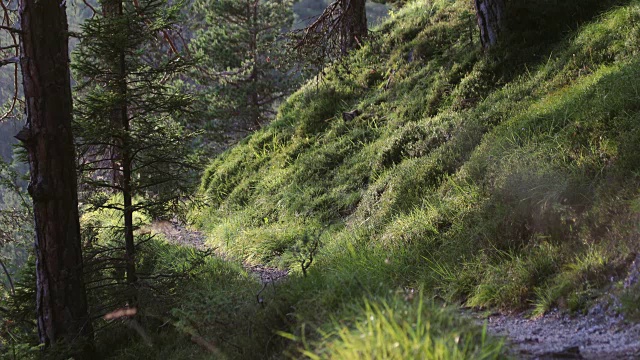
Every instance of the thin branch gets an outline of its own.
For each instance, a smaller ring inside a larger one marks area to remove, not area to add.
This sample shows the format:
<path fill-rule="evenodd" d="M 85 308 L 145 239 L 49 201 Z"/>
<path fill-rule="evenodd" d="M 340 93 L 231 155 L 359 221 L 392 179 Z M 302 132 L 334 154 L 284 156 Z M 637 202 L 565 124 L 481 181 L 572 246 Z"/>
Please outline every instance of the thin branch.
<path fill-rule="evenodd" d="M 14 28 L 10 26 L 0 25 L 0 30 L 4 30 L 8 31 L 13 34 L 22 34 L 22 32 L 20 29 Z"/>
<path fill-rule="evenodd" d="M 0 258 L 0 265 L 5 273 L 9 283 L 11 292 L 11 295 L 15 295 L 15 289 L 12 278 L 10 274 L 3 261 Z"/>
<path fill-rule="evenodd" d="M 83 3 L 93 12 L 92 17 L 93 18 L 98 12 L 92 5 L 87 2 L 87 0 L 83 0 Z"/>
<path fill-rule="evenodd" d="M 18 102 L 18 83 L 19 79 L 18 74 L 19 52 L 18 40 L 16 34 L 22 33 L 20 31 L 11 27 L 11 19 L 9 15 L 9 10 L 4 2 L 0 0 L 0 5 L 3 11 L 3 21 L 5 25 L 0 26 L 0 30 L 1 29 L 9 31 L 11 38 L 12 44 L 10 48 L 14 48 L 14 57 L 10 60 L 16 59 L 16 62 L 9 62 L 14 64 L 14 77 L 13 75 L 14 87 L 13 96 L 10 107 L 5 113 L 0 116 L 0 120 L 8 118 L 13 112 Z M 5 65 L 9 63 L 1 64 L 0 67 Z M 6 62 L 10 59 L 5 59 Z"/>

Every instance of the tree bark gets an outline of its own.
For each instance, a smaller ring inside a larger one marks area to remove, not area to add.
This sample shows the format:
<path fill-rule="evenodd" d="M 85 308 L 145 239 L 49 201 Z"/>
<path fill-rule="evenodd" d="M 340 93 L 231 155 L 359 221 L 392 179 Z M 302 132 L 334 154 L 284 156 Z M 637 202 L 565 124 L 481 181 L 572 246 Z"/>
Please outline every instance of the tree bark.
<path fill-rule="evenodd" d="M 122 171 L 121 167 L 122 161 L 122 155 L 120 151 L 121 142 L 119 138 L 114 138 L 113 143 L 119 145 L 112 146 L 108 149 L 111 165 L 111 181 L 113 186 L 122 186 Z M 118 0 L 101 0 L 102 14 L 105 19 L 113 19 L 123 15 L 122 1 Z M 113 79 L 106 85 L 111 87 L 111 91 L 117 94 L 121 85 L 119 80 L 122 69 L 120 57 L 119 55 L 112 64 L 111 74 Z M 121 129 L 122 125 L 121 116 L 121 111 L 119 106 L 114 106 L 110 113 L 111 125 L 114 129 Z"/>
<path fill-rule="evenodd" d="M 27 149 L 30 168 L 29 192 L 33 199 L 36 238 L 35 243 L 37 286 L 37 320 L 40 342 L 48 346 L 70 351 L 78 359 L 90 359 L 92 338 L 92 326 L 88 315 L 83 273 L 78 205 L 75 152 L 71 128 L 72 110 L 68 48 L 68 28 L 64 2 L 56 1 L 21 0 L 19 10 L 22 32 L 21 51 L 21 64 L 27 116 L 27 124 L 18 137 Z"/>
<path fill-rule="evenodd" d="M 251 116 L 253 124 L 256 130 L 262 126 L 261 121 L 261 114 L 259 100 L 259 87 L 258 89 L 259 71 L 258 67 L 259 65 L 258 40 L 258 21 L 259 1 L 254 0 L 252 4 L 248 4 L 248 14 L 251 19 L 250 30 L 249 50 L 251 54 L 253 62 L 253 66 L 249 80 L 252 85 L 250 92 L 250 97 L 249 101 L 251 106 Z"/>
<path fill-rule="evenodd" d="M 341 26 L 342 42 L 342 51 L 345 52 L 354 48 L 359 44 L 368 33 L 367 21 L 365 4 L 366 0 L 340 0 L 341 7 L 343 11 L 343 18 Z"/>
<path fill-rule="evenodd" d="M 503 30 L 504 26 L 504 22 L 505 0 L 474 0 L 476 11 L 476 16 L 477 22 L 480 32 L 480 38 L 483 49 L 487 49 L 497 44 L 499 37 Z"/>

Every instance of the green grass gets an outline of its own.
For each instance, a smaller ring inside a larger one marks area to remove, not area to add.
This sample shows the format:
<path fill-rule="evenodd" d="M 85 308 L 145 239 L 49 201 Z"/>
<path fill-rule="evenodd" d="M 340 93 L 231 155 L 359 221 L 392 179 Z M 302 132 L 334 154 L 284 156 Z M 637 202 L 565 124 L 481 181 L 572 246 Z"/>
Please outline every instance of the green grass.
<path fill-rule="evenodd" d="M 555 307 L 581 312 L 626 271 L 628 253 L 637 252 L 640 146 L 640 1 L 510 1 L 508 30 L 500 46 L 486 54 L 479 49 L 473 11 L 468 1 L 412 1 L 377 29 L 375 38 L 345 60 L 346 65 L 328 68 L 322 82 L 305 85 L 282 105 L 275 121 L 211 161 L 203 176 L 200 189 L 205 205 L 192 210 L 191 220 L 207 233 L 208 243 L 235 260 L 290 269 L 290 278 L 262 292 L 263 306 L 255 301 L 261 285 L 237 266 L 212 260 L 199 275 L 175 289 L 182 300 L 172 313 L 173 330 L 157 334 L 167 341 L 152 354 L 169 358 L 213 356 L 189 341 L 194 331 L 216 346 L 222 358 L 261 358 L 300 357 L 302 350 L 309 358 L 401 358 L 415 352 L 426 358 L 498 358 L 501 350 L 499 343 L 437 304 L 530 311 L 537 316 Z M 305 276 L 300 263 L 311 256 L 310 238 L 320 242 Z M 417 299 L 406 301 L 403 289 L 423 289 Z M 342 112 L 357 109 L 362 114 L 349 122 L 342 119 Z M 130 353 L 142 357 L 147 350 L 141 345 Z M 635 293 L 626 295 L 632 304 Z"/>
<path fill-rule="evenodd" d="M 489 337 L 485 329 L 470 325 L 469 320 L 462 320 L 458 314 L 448 309 L 435 310 L 438 304 L 424 304 L 421 294 L 415 294 L 412 289 L 401 296 L 397 294 L 390 299 L 373 302 L 365 300 L 361 307 L 353 310 L 357 318 L 345 316 L 338 320 L 334 320 L 330 331 L 322 333 L 321 339 L 311 344 L 288 333 L 281 333 L 281 335 L 303 345 L 299 351 L 310 359 L 496 359 L 505 358 L 502 352 L 502 343 Z"/>

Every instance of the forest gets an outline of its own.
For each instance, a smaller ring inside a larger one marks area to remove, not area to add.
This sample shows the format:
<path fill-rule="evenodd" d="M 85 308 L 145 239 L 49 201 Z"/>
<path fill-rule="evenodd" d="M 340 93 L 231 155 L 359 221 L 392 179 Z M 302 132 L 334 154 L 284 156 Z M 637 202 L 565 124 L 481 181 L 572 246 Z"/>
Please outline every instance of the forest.
<path fill-rule="evenodd" d="M 581 359 L 640 359 L 640 0 L 2 0 L 0 31 L 0 359 Z"/>

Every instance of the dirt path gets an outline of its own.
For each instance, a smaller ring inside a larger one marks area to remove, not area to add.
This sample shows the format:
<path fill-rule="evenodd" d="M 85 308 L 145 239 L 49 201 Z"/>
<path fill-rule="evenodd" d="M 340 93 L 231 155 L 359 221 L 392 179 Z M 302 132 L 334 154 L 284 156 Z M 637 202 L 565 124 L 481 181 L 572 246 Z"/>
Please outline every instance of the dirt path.
<path fill-rule="evenodd" d="M 605 311 L 596 306 L 587 316 L 572 317 L 558 313 L 552 313 L 537 319 L 528 319 L 521 315 L 512 315 L 493 314 L 479 321 L 487 324 L 490 333 L 499 336 L 504 336 L 511 347 L 511 355 L 518 359 L 587 359 L 602 360 L 625 359 L 640 359 L 640 324 L 626 322 L 622 315 Z"/>
<path fill-rule="evenodd" d="M 587 359 L 602 360 L 625 359 L 640 359 L 640 323 L 626 320 L 619 310 L 620 305 L 616 296 L 610 294 L 602 297 L 600 302 L 593 306 L 587 314 L 573 317 L 556 311 L 536 319 L 529 319 L 522 315 L 513 315 L 494 314 L 478 321 L 487 324 L 489 332 L 494 335 L 506 337 L 511 347 L 513 357 L 523 359 Z M 637 255 L 629 270 L 628 275 L 624 281 L 625 288 L 633 286 L 640 281 L 640 255 Z"/>
<path fill-rule="evenodd" d="M 175 220 L 165 221 L 155 221 L 151 226 L 152 231 L 163 234 L 169 241 L 175 244 L 194 247 L 200 250 L 207 249 L 206 240 L 206 236 L 201 232 L 191 229 Z M 263 284 L 268 284 L 284 278 L 288 275 L 287 271 L 269 267 L 262 265 L 252 265 L 243 263 L 243 267 L 249 272 L 257 276 Z M 224 257 L 222 253 L 217 255 Z"/>
<path fill-rule="evenodd" d="M 207 248 L 206 243 L 206 236 L 202 233 L 188 228 L 174 220 L 170 221 L 166 220 L 154 221 L 150 227 L 153 232 L 163 234 L 169 242 L 179 245 L 193 247 L 200 250 L 203 250 Z"/>

